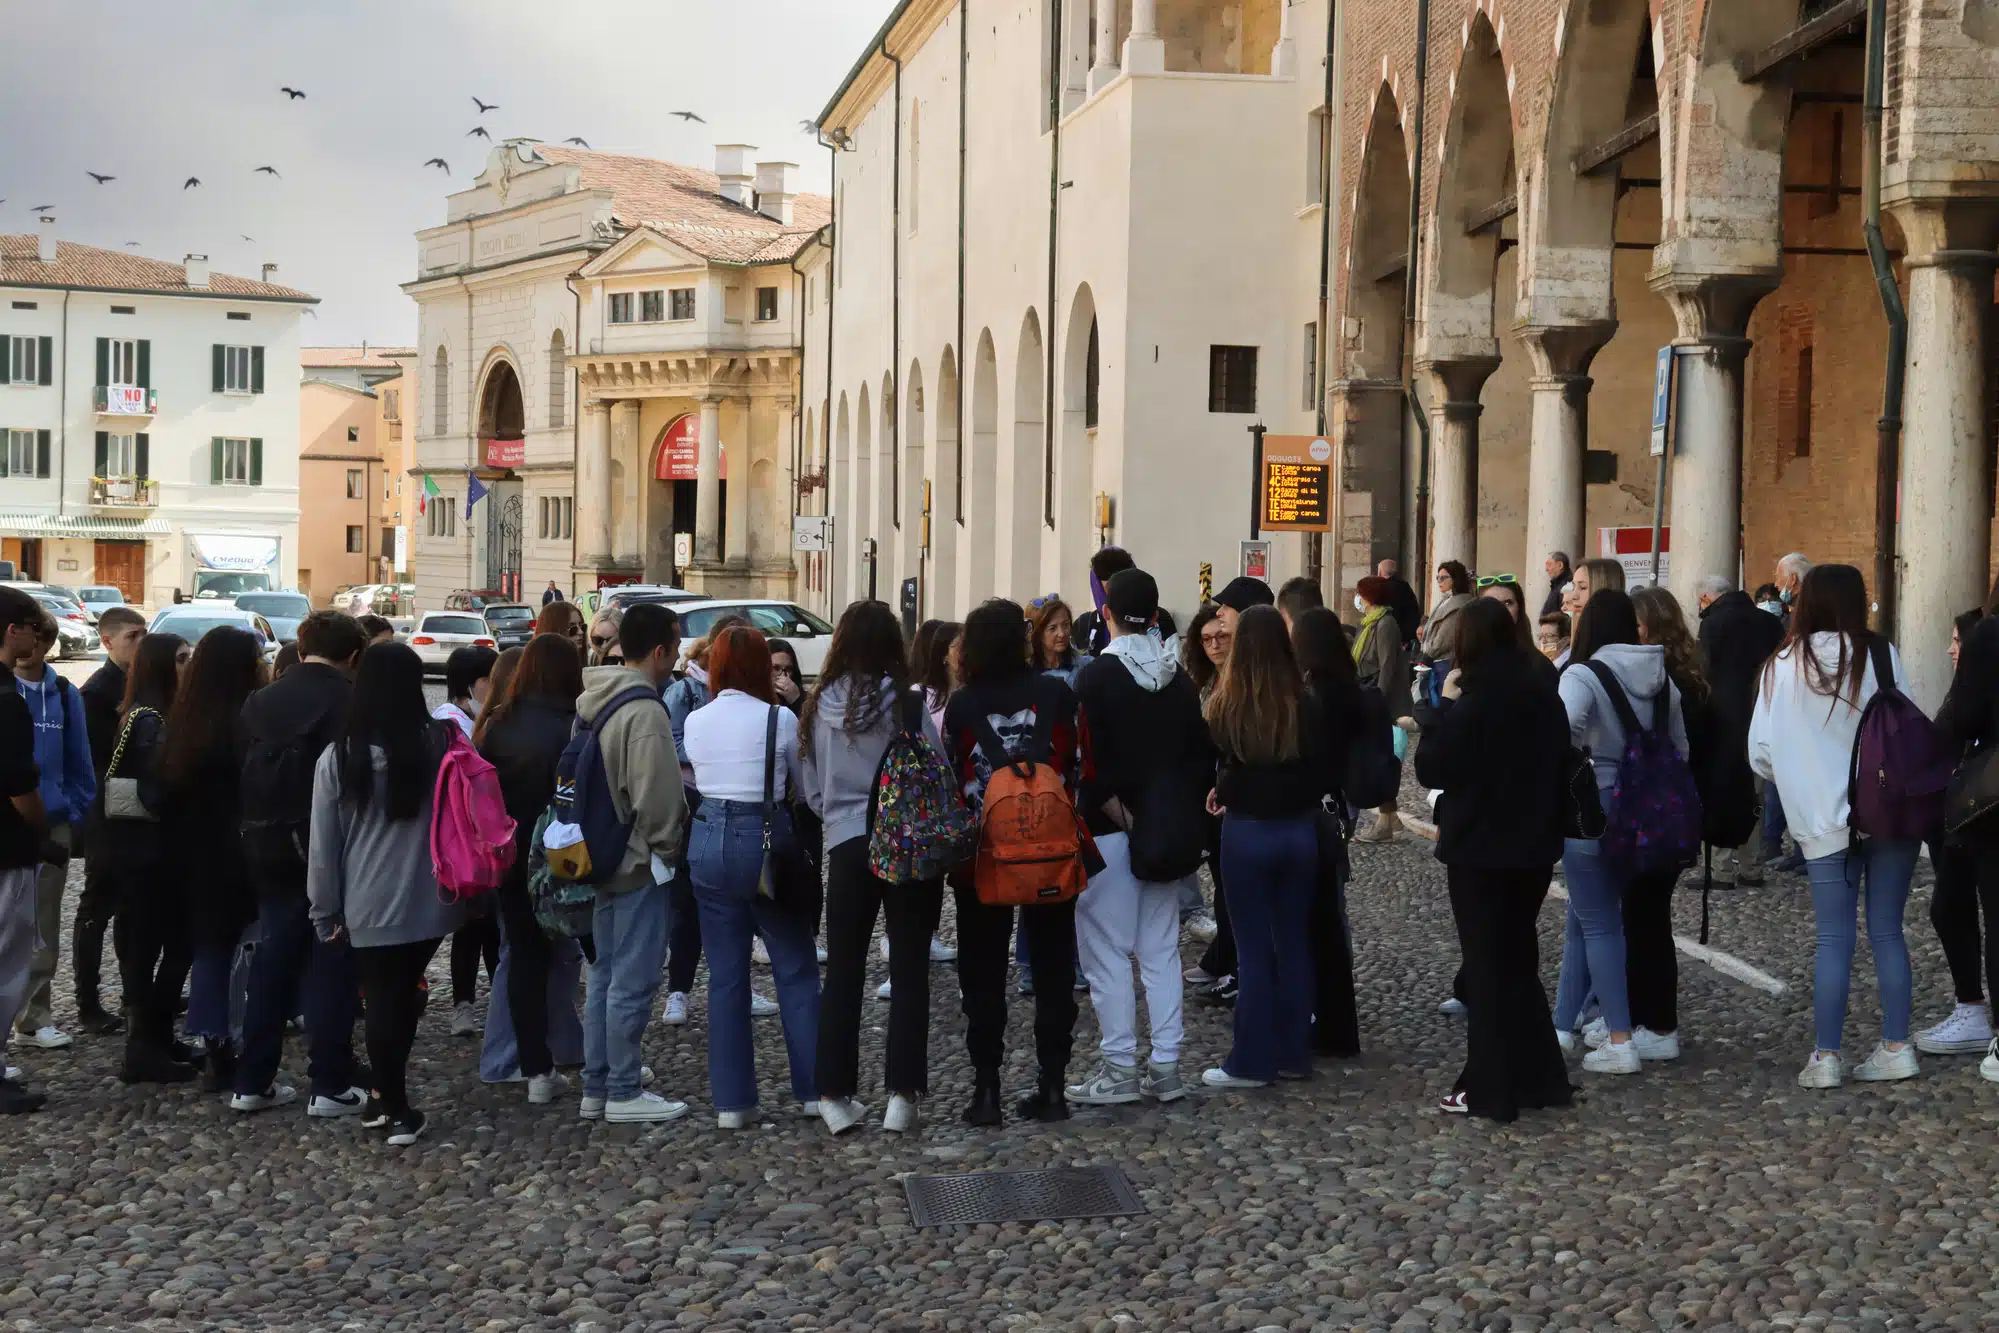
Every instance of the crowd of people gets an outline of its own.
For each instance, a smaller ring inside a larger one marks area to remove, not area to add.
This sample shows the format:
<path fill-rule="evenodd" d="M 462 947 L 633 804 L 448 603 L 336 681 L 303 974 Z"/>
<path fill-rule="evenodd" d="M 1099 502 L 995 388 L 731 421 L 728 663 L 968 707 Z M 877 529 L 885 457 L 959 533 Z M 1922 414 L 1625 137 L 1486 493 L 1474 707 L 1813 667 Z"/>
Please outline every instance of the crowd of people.
<path fill-rule="evenodd" d="M 547 1106 L 576 1089 L 583 1118 L 646 1124 L 687 1115 L 641 1060 L 648 1023 L 686 1024 L 704 956 L 708 1097 L 720 1129 L 746 1129 L 761 1116 L 753 1020 L 775 1017 L 784 1041 L 787 1109 L 843 1134 L 869 1121 L 861 1059 L 865 969 L 880 923 L 889 970 L 881 1129 L 916 1132 L 928 1101 L 933 962 L 955 962 L 972 1086 L 960 1090 L 966 1123 L 1000 1125 L 1009 981 L 1032 1002 L 1035 1081 L 1012 1105 L 1019 1118 L 1309 1077 L 1316 1059 L 1360 1052 L 1347 900 L 1351 846 L 1400 837 L 1404 760 L 1430 798 L 1463 960 L 1444 1008 L 1465 1015 L 1467 1058 L 1441 1109 L 1502 1120 L 1571 1102 L 1570 1054 L 1587 1074 L 1631 1075 L 1681 1054 L 1671 899 L 1684 871 L 1703 863 L 1710 884 L 1756 886 L 1768 865 L 1805 871 L 1818 924 L 1813 1048 L 1798 1080 L 1808 1088 L 1915 1076 L 1918 1053 L 1988 1053 L 1980 1072 L 1999 1082 L 1986 998 L 1999 981 L 1999 770 L 1999 620 L 1967 612 L 1952 639 L 1958 680 L 1934 720 L 1914 707 L 1894 649 L 1870 631 L 1861 574 L 1789 555 L 1755 599 L 1718 576 L 1702 581 L 1697 628 L 1663 587 L 1628 588 L 1617 562 L 1549 556 L 1550 601 L 1535 610 L 1517 579 L 1440 563 L 1428 612 L 1390 560 L 1357 583 L 1344 619 L 1311 580 L 1234 579 L 1179 631 L 1130 553 L 1107 547 L 1091 560 L 1091 609 L 996 599 L 912 636 L 880 601 L 847 606 L 809 686 L 792 647 L 731 616 L 687 646 L 671 607 L 644 603 L 589 619 L 551 587 L 525 647 L 458 649 L 433 709 L 419 657 L 369 618 L 316 612 L 273 668 L 250 633 L 217 627 L 191 646 L 120 607 L 102 615 L 107 663 L 80 689 L 47 667 L 54 626 L 31 600 L 0 587 L 0 1003 L 20 1044 L 69 1046 L 50 1003 L 68 861 L 86 858 L 71 947 L 79 1027 L 122 1040 L 127 1083 L 199 1083 L 245 1115 L 294 1103 L 413 1144 L 428 1124 L 407 1076 L 434 960 L 448 937 L 451 1033 L 484 1038 L 480 1075 Z M 1922 842 L 1937 868 L 1933 916 L 1957 989 L 1953 1014 L 1915 1033 L 1903 911 Z M 446 871 L 468 755 L 513 829 L 489 884 Z M 1871 1054 L 1847 1065 L 1842 1040 L 1861 901 L 1881 991 L 1882 1032 Z M 1182 1073 L 1187 997 L 1233 1006 L 1230 1048 L 1198 1075 Z M 1558 866 L 1568 890 L 1553 1003 L 1541 979 L 1537 922 Z M 1080 990 L 1091 996 L 1099 1048 L 1079 1079 L 1071 1077 Z M 277 1077 L 291 1027 L 307 1047 L 303 1090 Z M 6 1069 L 0 1111 L 34 1111 L 45 1102 Z M 98 980 L 110 932 L 123 1005 L 106 1006 Z M 1207 946 L 1196 967 L 1182 967 L 1184 936 Z M 475 1003 L 482 966 L 491 992 L 483 1027 Z M 948 901 L 957 945 L 938 938 Z"/>

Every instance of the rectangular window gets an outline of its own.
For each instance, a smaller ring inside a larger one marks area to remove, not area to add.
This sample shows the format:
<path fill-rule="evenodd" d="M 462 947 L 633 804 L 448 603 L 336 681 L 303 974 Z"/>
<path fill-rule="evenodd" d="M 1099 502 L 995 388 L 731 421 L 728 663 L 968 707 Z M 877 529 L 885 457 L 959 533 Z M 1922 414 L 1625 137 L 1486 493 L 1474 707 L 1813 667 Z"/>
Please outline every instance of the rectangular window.
<path fill-rule="evenodd" d="M 1315 322 L 1306 324 L 1303 329 L 1303 357 L 1302 378 L 1303 386 L 1302 405 L 1305 410 L 1312 411 L 1317 409 L 1317 390 L 1318 326 Z"/>
<path fill-rule="evenodd" d="M 232 311 L 226 313 L 227 320 L 234 321 L 242 321 L 246 322 L 251 319 L 251 315 L 247 312 L 238 312 Z"/>
<path fill-rule="evenodd" d="M 1251 346 L 1210 345 L 1209 411 L 1215 413 L 1231 413 L 1252 414 L 1257 411 L 1257 370 L 1258 348 Z"/>
<path fill-rule="evenodd" d="M 359 427 L 350 425 L 347 429 L 347 441 L 350 443 L 355 443 L 359 441 Z"/>
<path fill-rule="evenodd" d="M 39 340 L 32 336 L 14 336 L 9 339 L 9 381 L 16 385 L 36 385 L 40 380 Z"/>
<path fill-rule="evenodd" d="M 247 394 L 253 392 L 252 367 L 252 349 L 246 346 L 225 346 L 223 350 L 224 358 L 224 373 L 223 384 L 224 392 L 234 394 Z"/>
<path fill-rule="evenodd" d="M 250 441 L 246 439 L 234 439 L 226 438 L 221 441 L 222 455 L 222 483 L 226 485 L 250 485 Z"/>
<path fill-rule="evenodd" d="M 560 528 L 559 537 L 563 539 L 573 538 L 573 506 L 574 502 L 572 497 L 560 497 L 558 501 L 559 509 Z"/>
<path fill-rule="evenodd" d="M 1084 422 L 1086 429 L 1096 429 L 1100 420 L 1100 400 L 1101 394 L 1099 329 L 1097 321 L 1093 318 L 1087 341 L 1085 383 Z"/>
<path fill-rule="evenodd" d="M 364 549 L 364 531 L 362 525 L 347 525 L 345 530 L 346 534 L 346 549 L 348 553 L 362 553 Z"/>
<path fill-rule="evenodd" d="M 1777 381 L 1777 405 L 1780 457 L 1808 458 L 1812 455 L 1813 416 L 1812 407 L 1814 368 L 1814 320 L 1812 306 L 1799 303 L 1781 306 L 1778 313 L 1779 359 Z"/>
<path fill-rule="evenodd" d="M 744 294 L 740 286 L 730 285 L 724 288 L 724 321 L 740 323 L 745 317 Z"/>
<path fill-rule="evenodd" d="M 116 315 L 131 315 L 135 314 L 135 307 L 127 305 L 112 305 L 109 309 L 109 313 Z"/>
<path fill-rule="evenodd" d="M 538 523 L 537 536 L 541 539 L 547 539 L 550 535 L 550 518 L 551 498 L 545 496 L 538 499 Z"/>
<path fill-rule="evenodd" d="M 1305 183 L 1305 205 L 1320 204 L 1323 198 L 1327 117 L 1323 108 L 1316 108 L 1309 114 L 1306 144 Z"/>
<path fill-rule="evenodd" d="M 696 313 L 695 288 L 678 288 L 670 290 L 670 306 L 669 319 L 676 321 L 693 320 Z"/>
<path fill-rule="evenodd" d="M 138 385 L 138 339 L 108 339 L 107 344 L 107 386 L 134 386 Z"/>
<path fill-rule="evenodd" d="M 346 483 L 347 499 L 362 499 L 364 482 L 362 469 L 350 469 L 346 469 Z"/>
<path fill-rule="evenodd" d="M 426 514 L 428 535 L 434 537 L 455 537 L 456 525 L 456 497 L 450 494 L 440 494 L 430 499 Z"/>
<path fill-rule="evenodd" d="M 778 288 L 774 287 L 760 287 L 756 289 L 756 320 L 760 322 L 775 321 L 778 317 Z"/>
<path fill-rule="evenodd" d="M 384 419 L 393 422 L 400 421 L 400 390 L 385 390 L 383 399 L 384 403 Z"/>
<path fill-rule="evenodd" d="M 659 290 L 640 292 L 641 322 L 662 322 L 664 318 L 664 292 Z"/>
<path fill-rule="evenodd" d="M 11 308 L 17 310 L 34 310 L 38 308 L 38 303 L 34 301 L 26 301 L 16 300 L 11 302 Z"/>
<path fill-rule="evenodd" d="M 105 477 L 120 477 L 135 476 L 139 474 L 137 455 L 137 436 L 132 434 L 109 434 L 106 439 Z"/>
<path fill-rule="evenodd" d="M 633 293 L 612 293 L 609 298 L 609 322 L 613 324 L 625 324 L 633 322 Z"/>
<path fill-rule="evenodd" d="M 32 430 L 13 430 L 5 432 L 7 475 L 31 477 L 36 476 L 37 433 Z"/>

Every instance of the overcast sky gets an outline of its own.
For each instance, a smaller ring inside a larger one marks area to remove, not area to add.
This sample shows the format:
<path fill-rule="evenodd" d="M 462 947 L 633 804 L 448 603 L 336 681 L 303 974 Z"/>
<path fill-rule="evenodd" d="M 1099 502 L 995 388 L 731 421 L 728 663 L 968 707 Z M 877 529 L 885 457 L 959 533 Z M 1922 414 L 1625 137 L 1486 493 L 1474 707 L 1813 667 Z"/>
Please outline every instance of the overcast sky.
<path fill-rule="evenodd" d="M 415 336 L 415 306 L 397 287 L 415 274 L 415 230 L 444 222 L 446 192 L 466 186 L 482 167 L 487 145 L 467 132 L 482 123 L 493 137 L 585 138 L 594 149 L 644 154 L 712 169 L 715 142 L 757 143 L 765 157 L 799 161 L 808 190 L 826 190 L 829 161 L 797 122 L 818 114 L 894 0 L 595 0 L 588 5 L 496 0 L 5 0 L 1 89 L 0 232 L 33 232 L 32 205 L 53 204 L 61 238 L 176 261 L 189 251 L 207 253 L 217 270 L 255 278 L 263 262 L 279 264 L 276 280 L 321 296 L 318 318 L 302 322 L 306 343 L 406 342 Z M 450 161 L 452 177 L 420 164 L 436 155 Z M 682 108 L 705 116 L 705 126 L 669 117 Z M 287 99 L 282 84 L 305 90 L 305 100 Z M 473 96 L 500 107 L 480 116 Z M 118 177 L 100 187 L 86 171 Z"/>

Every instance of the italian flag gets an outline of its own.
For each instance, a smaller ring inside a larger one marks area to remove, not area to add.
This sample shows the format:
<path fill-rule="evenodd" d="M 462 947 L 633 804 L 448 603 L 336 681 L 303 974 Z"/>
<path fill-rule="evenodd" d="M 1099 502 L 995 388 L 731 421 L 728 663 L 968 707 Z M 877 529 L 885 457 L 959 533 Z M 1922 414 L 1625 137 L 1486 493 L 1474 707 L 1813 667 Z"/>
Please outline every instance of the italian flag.
<path fill-rule="evenodd" d="M 425 473 L 422 480 L 422 488 L 418 497 L 418 513 L 420 517 L 427 513 L 428 504 L 431 499 L 442 494 L 432 474 Z"/>

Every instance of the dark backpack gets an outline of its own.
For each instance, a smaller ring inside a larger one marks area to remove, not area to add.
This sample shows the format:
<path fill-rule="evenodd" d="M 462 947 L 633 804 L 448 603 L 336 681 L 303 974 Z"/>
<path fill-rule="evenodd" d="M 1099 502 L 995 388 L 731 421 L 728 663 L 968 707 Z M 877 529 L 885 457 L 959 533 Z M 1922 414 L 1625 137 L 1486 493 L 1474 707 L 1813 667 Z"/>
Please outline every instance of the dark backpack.
<path fill-rule="evenodd" d="M 1958 757 L 1938 726 L 1894 684 L 1892 657 L 1886 640 L 1875 636 L 1870 645 L 1877 690 L 1861 712 L 1849 772 L 1850 834 L 1909 840 L 1929 839 L 1942 827 L 1945 794 Z"/>
<path fill-rule="evenodd" d="M 1395 801 L 1399 795 L 1403 766 L 1394 749 L 1394 729 L 1382 691 L 1373 686 L 1361 686 L 1360 692 L 1361 705 L 1357 730 L 1348 751 L 1341 791 L 1347 802 L 1362 809 L 1376 809 Z"/>
<path fill-rule="evenodd" d="M 545 854 L 554 878 L 592 885 L 605 883 L 615 875 L 625 853 L 636 818 L 619 819 L 600 745 L 601 729 L 625 706 L 645 702 L 660 704 L 660 696 L 651 687 L 635 685 L 613 696 L 590 723 L 578 718 L 574 731 L 557 762 L 554 797 L 550 809 L 555 821 L 580 827 L 584 840 L 576 847 L 563 850 L 569 855 Z"/>
<path fill-rule="evenodd" d="M 1212 787 L 1212 773 L 1200 771 L 1197 766 L 1184 760 L 1177 763 L 1159 763 L 1148 767 L 1140 789 L 1128 812 L 1132 820 L 1127 839 L 1132 877 L 1144 883 L 1173 883 L 1196 873 L 1205 860 L 1207 849 L 1206 795 Z"/>
<path fill-rule="evenodd" d="M 1624 750 L 1606 814 L 1607 824 L 1601 843 L 1603 855 L 1635 872 L 1678 871 L 1696 863 L 1702 842 L 1702 808 L 1692 769 L 1670 739 L 1671 685 L 1662 687 L 1651 728 L 1642 727 L 1621 684 L 1606 664 L 1593 661 L 1584 664 L 1597 678 L 1611 702 L 1624 733 Z"/>
<path fill-rule="evenodd" d="M 306 873 L 315 767 L 324 746 L 320 719 L 283 739 L 259 739 L 248 747 L 242 768 L 240 834 L 244 861 L 254 880 L 263 883 L 302 883 Z"/>

